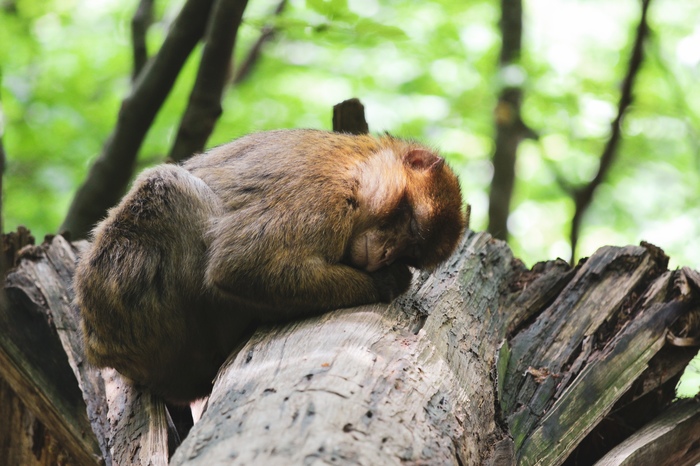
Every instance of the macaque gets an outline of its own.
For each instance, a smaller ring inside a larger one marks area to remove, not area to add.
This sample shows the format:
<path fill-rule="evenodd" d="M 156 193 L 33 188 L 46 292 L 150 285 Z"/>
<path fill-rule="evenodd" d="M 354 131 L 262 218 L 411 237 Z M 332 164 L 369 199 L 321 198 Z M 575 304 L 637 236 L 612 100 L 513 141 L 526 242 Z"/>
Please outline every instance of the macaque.
<path fill-rule="evenodd" d="M 189 159 L 182 165 L 162 165 L 142 172 L 130 191 L 93 231 L 93 243 L 80 259 L 75 276 L 76 302 L 81 314 L 87 360 L 97 367 L 113 367 L 134 383 L 146 386 L 171 401 L 185 402 L 207 395 L 220 365 L 243 341 L 252 327 L 261 322 L 281 322 L 339 308 L 392 300 L 407 289 L 413 276 L 409 267 L 432 269 L 451 255 L 466 225 L 458 179 L 435 152 L 419 144 L 387 136 L 351 135 L 312 130 L 279 130 L 249 135 Z"/>

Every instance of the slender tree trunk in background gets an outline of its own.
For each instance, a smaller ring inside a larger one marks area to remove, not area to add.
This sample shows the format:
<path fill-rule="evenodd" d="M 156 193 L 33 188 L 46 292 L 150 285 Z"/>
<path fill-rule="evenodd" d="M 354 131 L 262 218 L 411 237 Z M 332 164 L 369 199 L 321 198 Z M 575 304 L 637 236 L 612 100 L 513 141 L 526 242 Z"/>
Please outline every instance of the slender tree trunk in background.
<path fill-rule="evenodd" d="M 140 0 L 131 22 L 133 55 L 133 62 L 132 81 L 136 81 L 140 73 L 145 66 L 148 60 L 148 53 L 146 40 L 147 32 L 153 20 L 153 14 L 154 0 Z"/>
<path fill-rule="evenodd" d="M 92 166 L 84 183 L 79 189 L 60 228 L 60 232 L 70 232 L 73 238 L 84 238 L 95 223 L 104 217 L 108 208 L 116 204 L 125 191 L 132 174 L 139 149 L 158 112 L 163 104 L 186 60 L 198 42 L 204 37 L 205 43 L 196 81 L 170 154 L 171 159 L 178 161 L 202 150 L 222 111 L 221 103 L 236 37 L 247 0 L 190 0 L 186 2 L 158 53 L 146 62 L 145 35 L 153 3 L 145 0 L 140 3 L 132 22 L 133 27 L 134 73 L 136 77 L 131 94 L 123 101 L 116 127 L 108 139 L 100 155 Z"/>
<path fill-rule="evenodd" d="M 70 206 L 66 218 L 60 228 L 60 232 L 69 231 L 73 238 L 84 238 L 96 222 L 105 217 L 107 209 L 116 204 L 125 191 L 131 177 L 139 149 L 157 113 L 165 100 L 186 60 L 203 35 L 210 13 L 213 0 L 188 0 L 173 24 L 159 52 L 148 62 L 136 81 L 130 94 L 122 103 L 115 129 L 108 139 L 100 155 L 91 167 L 85 181 L 78 191 Z"/>
<path fill-rule="evenodd" d="M 598 170 L 592 180 L 586 185 L 574 190 L 572 194 L 575 206 L 575 210 L 571 224 L 570 240 L 572 253 L 571 260 L 572 265 L 577 258 L 577 249 L 583 215 L 584 215 L 591 203 L 596 190 L 602 184 L 616 157 L 618 148 L 622 138 L 622 123 L 627 110 L 633 100 L 633 86 L 644 59 L 644 44 L 649 31 L 647 16 L 650 0 L 642 0 L 641 7 L 641 15 L 630 57 L 627 72 L 622 83 L 617 115 L 611 123 L 611 129 L 610 136 L 603 150 L 600 160 Z"/>
<path fill-rule="evenodd" d="M 522 0 L 501 0 L 501 15 L 500 25 L 502 44 L 499 62 L 501 82 L 503 86 L 495 111 L 495 148 L 493 158 L 493 177 L 490 188 L 488 232 L 497 238 L 505 240 L 509 237 L 507 222 L 510 211 L 510 204 L 515 181 L 515 166 L 518 146 L 524 135 L 525 129 L 520 116 L 520 109 L 522 96 L 521 83 L 524 76 L 519 66 L 522 35 Z"/>
<path fill-rule="evenodd" d="M 267 24 L 262 28 L 261 33 L 258 39 L 251 47 L 248 51 L 244 59 L 235 67 L 233 79 L 231 81 L 232 85 L 236 85 L 246 80 L 250 75 L 254 67 L 258 63 L 263 46 L 274 38 L 277 32 L 276 28 L 271 24 Z M 280 16 L 283 12 L 287 4 L 287 0 L 281 0 L 275 9 L 273 13 L 276 17 Z"/>
<path fill-rule="evenodd" d="M 212 9 L 207 28 L 202 56 L 196 80 L 190 95 L 190 100 L 182 118 L 175 142 L 170 153 L 170 158 L 175 161 L 180 161 L 194 154 L 202 151 L 222 111 L 221 102 L 226 85 L 236 39 L 242 16 L 247 4 L 247 0 L 216 0 Z"/>

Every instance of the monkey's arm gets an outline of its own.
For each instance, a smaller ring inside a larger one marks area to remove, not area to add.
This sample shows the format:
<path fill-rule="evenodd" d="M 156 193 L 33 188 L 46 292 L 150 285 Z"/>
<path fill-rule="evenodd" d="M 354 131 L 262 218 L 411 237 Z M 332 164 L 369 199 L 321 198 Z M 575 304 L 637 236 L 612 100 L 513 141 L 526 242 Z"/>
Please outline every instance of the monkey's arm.
<path fill-rule="evenodd" d="M 264 247 L 258 245 L 251 250 L 240 244 L 229 248 L 221 241 L 214 241 L 205 280 L 216 289 L 231 297 L 250 304 L 252 308 L 261 308 L 273 313 L 270 318 L 289 317 L 376 302 L 389 302 L 408 288 L 412 275 L 407 266 L 397 263 L 369 273 L 338 262 L 330 262 L 320 255 L 293 249 L 278 249 L 272 254 L 264 254 Z M 247 258 L 256 258 L 255 263 Z"/>
<path fill-rule="evenodd" d="M 227 275 L 225 268 L 210 267 L 207 272 L 211 281 L 217 289 L 232 297 L 250 304 L 252 308 L 263 308 L 274 313 L 271 317 L 282 316 L 296 316 L 315 313 L 337 308 L 349 307 L 377 302 L 389 302 L 407 289 L 411 279 L 411 271 L 404 265 L 398 263 L 369 274 L 343 264 L 324 264 L 322 259 L 310 259 L 304 262 L 277 269 L 281 274 L 266 274 L 260 277 L 253 274 L 245 274 L 240 277 Z"/>

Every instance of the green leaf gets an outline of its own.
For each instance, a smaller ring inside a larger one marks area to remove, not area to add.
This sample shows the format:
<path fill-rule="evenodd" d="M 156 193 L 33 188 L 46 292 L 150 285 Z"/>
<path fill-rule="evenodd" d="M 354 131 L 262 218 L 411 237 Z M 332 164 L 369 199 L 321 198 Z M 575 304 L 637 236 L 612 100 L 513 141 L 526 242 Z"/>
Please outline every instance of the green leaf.
<path fill-rule="evenodd" d="M 678 398 L 690 398 L 694 397 L 700 393 L 700 351 L 689 363 L 679 381 L 676 387 L 676 394 Z"/>
<path fill-rule="evenodd" d="M 309 9 L 330 18 L 344 18 L 352 15 L 348 8 L 347 0 L 307 0 L 306 4 Z"/>
<path fill-rule="evenodd" d="M 354 26 L 354 32 L 361 37 L 368 37 L 379 38 L 393 41 L 406 40 L 409 38 L 408 37 L 403 29 L 395 26 L 390 26 L 379 23 L 366 18 L 362 18 Z"/>

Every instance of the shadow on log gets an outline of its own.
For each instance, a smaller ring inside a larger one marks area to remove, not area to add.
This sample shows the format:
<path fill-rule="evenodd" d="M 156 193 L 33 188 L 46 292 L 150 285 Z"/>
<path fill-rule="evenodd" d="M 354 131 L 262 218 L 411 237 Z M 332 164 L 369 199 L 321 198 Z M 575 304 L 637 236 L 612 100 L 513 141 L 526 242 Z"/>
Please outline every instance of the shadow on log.
<path fill-rule="evenodd" d="M 697 441 L 700 426 L 700 409 L 694 401 L 672 404 L 674 384 L 694 351 L 670 347 L 665 334 L 670 326 L 687 326 L 700 309 L 700 274 L 687 268 L 666 271 L 667 257 L 654 246 L 605 247 L 573 270 L 561 261 L 541 263 L 528 270 L 511 253 L 505 244 L 484 233 L 468 233 L 454 257 L 432 274 L 417 275 L 410 291 L 392 304 L 341 310 L 284 326 L 260 328 L 243 349 L 222 367 L 203 415 L 171 458 L 170 464 L 302 464 L 320 462 L 339 464 L 595 464 L 646 464 L 638 458 L 662 458 L 652 464 L 695 464 L 700 457 Z M 72 305 L 71 281 L 75 259 L 86 243 L 69 243 L 61 237 L 26 253 L 5 283 L 9 304 L 3 308 L 0 338 L 0 375 L 80 464 L 166 464 L 175 439 L 162 403 L 124 383 L 115 371 L 91 369 L 83 362 L 77 314 Z"/>

